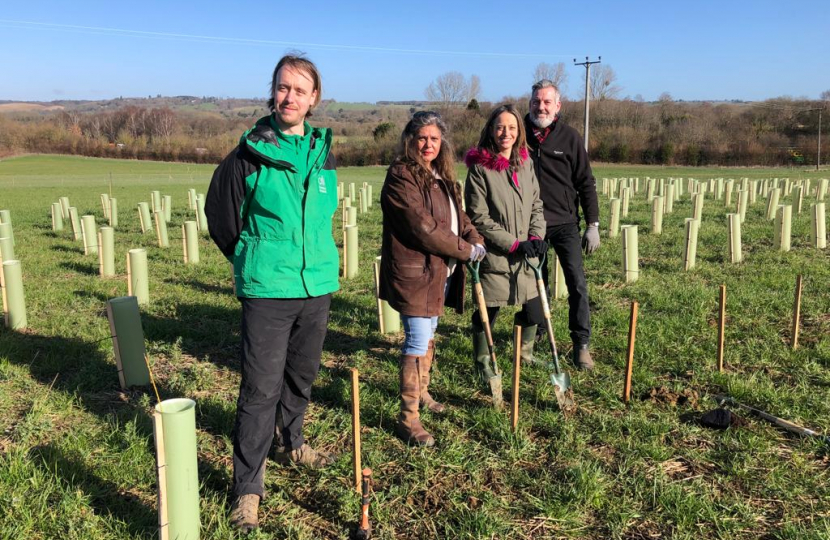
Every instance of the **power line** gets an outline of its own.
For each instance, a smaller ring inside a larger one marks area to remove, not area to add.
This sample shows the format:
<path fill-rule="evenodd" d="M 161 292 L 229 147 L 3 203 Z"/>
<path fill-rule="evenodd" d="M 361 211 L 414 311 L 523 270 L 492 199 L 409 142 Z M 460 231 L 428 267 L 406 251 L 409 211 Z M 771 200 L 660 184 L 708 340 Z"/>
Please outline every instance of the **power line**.
<path fill-rule="evenodd" d="M 363 46 L 355 45 L 269 40 L 162 32 L 105 27 L 87 26 L 0 19 L 0 25 L 5 27 L 29 30 L 39 29 L 44 30 L 54 30 L 93 35 L 109 35 L 150 39 L 160 39 L 231 44 L 238 45 L 257 45 L 299 47 L 316 49 L 370 52 L 397 53 L 420 55 L 466 56 L 521 58 L 562 57 L 572 56 L 572 54 L 530 53 L 509 53 L 466 51 L 417 49 Z"/>

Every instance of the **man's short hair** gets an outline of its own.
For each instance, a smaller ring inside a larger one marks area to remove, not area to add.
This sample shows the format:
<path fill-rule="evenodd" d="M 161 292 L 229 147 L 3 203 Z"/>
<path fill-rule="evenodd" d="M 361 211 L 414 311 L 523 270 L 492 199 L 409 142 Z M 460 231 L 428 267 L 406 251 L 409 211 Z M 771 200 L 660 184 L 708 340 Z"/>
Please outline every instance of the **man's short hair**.
<path fill-rule="evenodd" d="M 531 100 L 534 94 L 539 90 L 545 88 L 552 88 L 554 89 L 557 101 L 559 101 L 561 97 L 561 93 L 558 87 L 551 80 L 547 79 L 543 79 L 532 85 L 531 94 Z"/>

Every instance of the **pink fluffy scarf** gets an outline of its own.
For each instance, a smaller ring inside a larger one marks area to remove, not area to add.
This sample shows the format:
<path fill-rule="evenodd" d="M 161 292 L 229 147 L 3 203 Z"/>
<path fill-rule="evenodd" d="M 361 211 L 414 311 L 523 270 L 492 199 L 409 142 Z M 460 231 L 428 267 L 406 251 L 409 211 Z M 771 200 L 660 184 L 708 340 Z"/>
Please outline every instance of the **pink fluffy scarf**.
<path fill-rule="evenodd" d="M 465 164 L 469 168 L 477 164 L 482 166 L 487 169 L 502 172 L 508 170 L 510 166 L 510 161 L 499 154 L 493 155 L 485 149 L 478 147 L 472 147 L 466 154 L 464 160 Z M 520 160 L 522 164 L 527 160 L 529 156 L 526 148 L 520 148 Z"/>

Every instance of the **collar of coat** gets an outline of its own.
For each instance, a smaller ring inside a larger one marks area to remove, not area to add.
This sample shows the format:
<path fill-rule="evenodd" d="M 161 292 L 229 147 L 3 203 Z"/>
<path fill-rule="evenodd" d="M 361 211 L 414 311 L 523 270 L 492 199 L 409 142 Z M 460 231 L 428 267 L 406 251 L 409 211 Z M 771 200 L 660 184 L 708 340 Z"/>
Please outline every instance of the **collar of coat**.
<path fill-rule="evenodd" d="M 499 154 L 492 154 L 484 148 L 477 147 L 473 147 L 466 153 L 464 161 L 467 167 L 470 168 L 474 165 L 480 165 L 487 169 L 500 172 L 508 170 L 510 166 L 510 161 Z M 529 157 L 528 152 L 526 148 L 520 148 L 520 161 L 522 165 Z"/>
<path fill-rule="evenodd" d="M 240 143 L 263 163 L 295 171 L 296 150 L 292 144 L 287 144 L 290 138 L 299 136 L 293 135 L 286 135 L 277 131 L 271 115 L 258 119 L 256 125 L 241 136 Z M 321 152 L 328 154 L 328 149 L 331 144 L 331 130 L 324 128 L 314 128 L 304 121 L 304 135 L 298 137 L 305 138 L 310 137 L 309 145 L 310 155 L 309 163 L 314 163 Z"/>

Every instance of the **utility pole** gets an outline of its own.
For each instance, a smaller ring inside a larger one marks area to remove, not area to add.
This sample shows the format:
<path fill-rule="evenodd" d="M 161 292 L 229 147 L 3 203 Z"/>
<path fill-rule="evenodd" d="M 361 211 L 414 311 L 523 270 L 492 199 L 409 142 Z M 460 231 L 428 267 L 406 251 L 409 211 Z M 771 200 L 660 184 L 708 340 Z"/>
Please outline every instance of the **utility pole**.
<path fill-rule="evenodd" d="M 584 105 L 584 143 L 586 152 L 588 151 L 589 137 L 589 99 L 590 77 L 590 69 L 591 65 L 601 63 L 601 57 L 600 55 L 596 61 L 589 61 L 589 57 L 585 56 L 585 62 L 577 63 L 574 57 L 574 65 L 584 66 L 586 70 L 585 92 Z"/>

